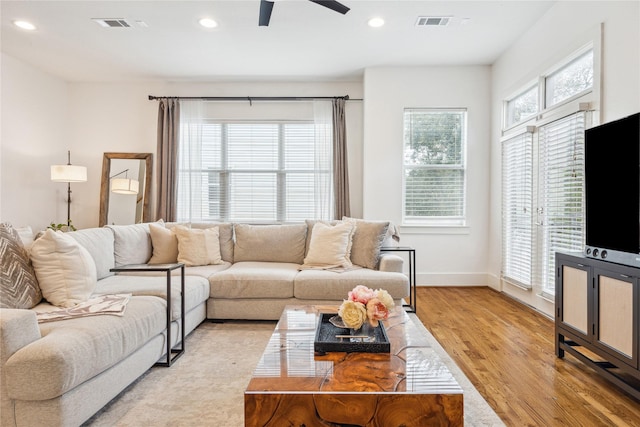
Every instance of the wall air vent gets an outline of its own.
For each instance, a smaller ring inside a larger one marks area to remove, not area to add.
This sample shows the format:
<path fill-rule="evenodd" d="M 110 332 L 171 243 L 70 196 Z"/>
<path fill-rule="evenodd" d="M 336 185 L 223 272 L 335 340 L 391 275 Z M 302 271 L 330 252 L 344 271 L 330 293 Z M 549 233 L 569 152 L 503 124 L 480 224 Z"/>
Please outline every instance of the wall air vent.
<path fill-rule="evenodd" d="M 109 28 L 128 28 L 132 26 L 123 18 L 92 18 L 92 20 L 102 27 Z"/>
<path fill-rule="evenodd" d="M 451 21 L 451 17 L 440 17 L 426 16 L 422 16 L 417 18 L 416 25 L 418 27 L 422 27 L 443 26 L 448 26 Z"/>

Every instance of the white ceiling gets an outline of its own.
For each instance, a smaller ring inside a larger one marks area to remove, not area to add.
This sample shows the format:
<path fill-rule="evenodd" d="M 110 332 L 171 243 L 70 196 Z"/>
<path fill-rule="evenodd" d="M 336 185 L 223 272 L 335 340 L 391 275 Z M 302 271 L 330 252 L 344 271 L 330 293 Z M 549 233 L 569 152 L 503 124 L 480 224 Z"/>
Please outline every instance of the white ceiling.
<path fill-rule="evenodd" d="M 176 81 L 255 80 L 359 80 L 365 68 L 387 66 L 460 65 L 490 64 L 549 9 L 553 1 L 455 1 L 425 1 L 341 0 L 351 9 L 345 16 L 306 0 L 286 0 L 275 3 L 269 27 L 258 27 L 259 0 L 204 1 L 11 1 L 1 0 L 1 51 L 69 81 L 129 81 L 155 79 Z M 451 16 L 451 24 L 446 27 L 417 28 L 415 24 L 418 16 Z M 102 28 L 91 18 L 124 18 L 133 24 L 133 28 Z M 37 31 L 27 32 L 11 24 L 18 19 L 28 20 L 37 26 Z M 203 17 L 215 18 L 219 26 L 207 31 L 196 22 Z M 380 28 L 369 28 L 366 21 L 373 16 L 383 17 L 387 24 Z M 147 28 L 137 25 L 135 21 L 145 21 Z"/>

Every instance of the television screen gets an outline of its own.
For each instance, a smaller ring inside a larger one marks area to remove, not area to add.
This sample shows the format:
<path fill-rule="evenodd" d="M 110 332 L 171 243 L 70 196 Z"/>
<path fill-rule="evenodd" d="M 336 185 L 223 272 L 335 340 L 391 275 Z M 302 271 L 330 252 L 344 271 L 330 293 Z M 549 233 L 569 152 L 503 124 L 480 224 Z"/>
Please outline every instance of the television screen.
<path fill-rule="evenodd" d="M 640 254 L 640 113 L 589 129 L 585 133 L 585 188 L 586 242 L 587 246 L 636 254 Z"/>

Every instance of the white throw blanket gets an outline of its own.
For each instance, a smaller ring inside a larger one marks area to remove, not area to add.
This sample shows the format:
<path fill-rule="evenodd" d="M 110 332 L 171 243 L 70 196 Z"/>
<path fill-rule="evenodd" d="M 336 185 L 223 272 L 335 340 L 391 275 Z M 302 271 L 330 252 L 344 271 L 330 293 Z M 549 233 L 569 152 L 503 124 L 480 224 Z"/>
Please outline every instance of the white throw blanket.
<path fill-rule="evenodd" d="M 93 298 L 69 308 L 37 312 L 37 318 L 39 323 L 49 322 L 74 318 L 98 315 L 112 315 L 123 316 L 127 304 L 132 294 L 113 294 L 111 295 L 104 295 Z"/>

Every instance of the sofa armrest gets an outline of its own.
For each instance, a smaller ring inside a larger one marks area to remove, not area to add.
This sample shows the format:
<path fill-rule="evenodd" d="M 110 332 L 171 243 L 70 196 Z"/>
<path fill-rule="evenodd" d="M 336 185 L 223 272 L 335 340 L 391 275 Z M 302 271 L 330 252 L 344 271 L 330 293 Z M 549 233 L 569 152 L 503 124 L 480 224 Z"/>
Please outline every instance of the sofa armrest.
<path fill-rule="evenodd" d="M 40 330 L 38 325 L 35 311 L 22 309 L 0 309 L 0 310 L 0 366 L 3 366 L 8 359 L 16 352 L 20 349 L 41 338 Z"/>
<path fill-rule="evenodd" d="M 404 261 L 402 257 L 389 253 L 384 253 L 384 252 L 380 254 L 379 271 L 392 272 L 403 272 L 403 265 Z"/>
<path fill-rule="evenodd" d="M 14 404 L 8 396 L 6 384 L 6 378 L 2 371 L 8 359 L 20 349 L 41 338 L 36 315 L 34 311 L 21 309 L 12 309 L 0 308 L 0 425 L 15 425 Z"/>

